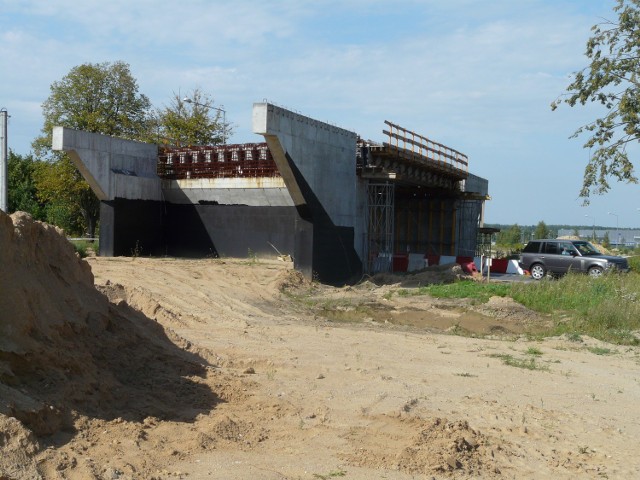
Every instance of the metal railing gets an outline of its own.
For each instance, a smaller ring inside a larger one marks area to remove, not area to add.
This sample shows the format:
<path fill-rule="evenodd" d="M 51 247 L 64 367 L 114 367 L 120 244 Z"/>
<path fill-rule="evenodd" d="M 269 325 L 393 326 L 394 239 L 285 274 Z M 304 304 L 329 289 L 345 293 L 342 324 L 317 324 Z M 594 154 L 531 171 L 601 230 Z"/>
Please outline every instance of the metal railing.
<path fill-rule="evenodd" d="M 389 126 L 389 130 L 383 130 L 383 134 L 387 135 L 389 139 L 388 145 L 411 153 L 418 158 L 423 158 L 447 169 L 455 169 L 468 173 L 468 157 L 464 154 L 456 150 L 439 143 L 387 121 L 383 122 Z"/>

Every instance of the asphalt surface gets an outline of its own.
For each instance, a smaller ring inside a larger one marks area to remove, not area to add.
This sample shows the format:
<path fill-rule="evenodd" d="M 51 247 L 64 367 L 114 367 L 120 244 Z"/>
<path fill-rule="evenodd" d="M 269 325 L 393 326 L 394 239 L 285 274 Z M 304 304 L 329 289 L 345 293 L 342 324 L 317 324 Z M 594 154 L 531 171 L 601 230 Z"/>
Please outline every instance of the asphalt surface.
<path fill-rule="evenodd" d="M 490 281 L 507 282 L 525 282 L 523 283 L 536 282 L 529 275 L 511 274 L 491 273 L 489 277 Z M 487 278 L 486 273 L 482 278 Z"/>

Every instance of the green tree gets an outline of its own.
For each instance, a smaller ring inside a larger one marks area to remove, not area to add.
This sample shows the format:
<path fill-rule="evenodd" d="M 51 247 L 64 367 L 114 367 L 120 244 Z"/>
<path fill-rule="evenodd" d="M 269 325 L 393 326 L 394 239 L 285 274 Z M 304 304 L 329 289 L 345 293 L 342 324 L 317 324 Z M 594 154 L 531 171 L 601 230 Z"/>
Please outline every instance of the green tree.
<path fill-rule="evenodd" d="M 42 130 L 43 135 L 34 141 L 34 148 L 38 154 L 51 152 L 51 134 L 54 126 L 63 126 L 94 133 L 99 133 L 128 139 L 139 140 L 147 134 L 150 102 L 145 95 L 138 93 L 138 85 L 131 73 L 128 64 L 118 61 L 113 63 L 85 64 L 74 67 L 62 80 L 54 82 L 50 88 L 51 94 L 43 104 L 44 125 Z"/>
<path fill-rule="evenodd" d="M 63 126 L 94 133 L 99 133 L 128 139 L 141 140 L 149 135 L 149 122 L 150 100 L 144 95 L 139 93 L 137 82 L 131 74 L 128 64 L 118 61 L 113 63 L 85 64 L 74 67 L 63 79 L 52 84 L 50 96 L 43 104 L 44 123 L 41 136 L 34 140 L 33 147 L 37 155 L 51 163 L 51 168 L 42 168 L 38 173 L 38 185 L 41 200 L 56 204 L 49 211 L 66 212 L 64 216 L 70 222 L 76 211 L 80 213 L 85 227 L 90 236 L 94 237 L 99 213 L 99 202 L 66 155 L 51 150 L 51 135 L 54 126 Z"/>
<path fill-rule="evenodd" d="M 604 248 L 609 248 L 610 246 L 610 242 L 609 233 L 610 232 L 606 231 L 603 237 L 602 244 Z"/>
<path fill-rule="evenodd" d="M 37 163 L 31 155 L 23 156 L 16 154 L 10 150 L 8 154 L 7 172 L 8 192 L 8 212 L 23 211 L 29 213 L 34 219 L 41 220 L 45 220 L 45 211 L 44 204 L 37 198 L 37 190 L 35 176 L 35 172 L 37 168 Z"/>
<path fill-rule="evenodd" d="M 589 66 L 574 74 L 573 80 L 567 88 L 567 92 L 551 104 L 553 111 L 563 102 L 572 107 L 578 104 L 600 103 L 606 111 L 605 115 L 579 128 L 572 137 L 577 137 L 586 132 L 591 135 L 583 146 L 587 148 L 596 147 L 585 168 L 582 188 L 580 194 L 587 203 L 590 193 L 606 193 L 610 187 L 607 179 L 612 177 L 620 181 L 637 183 L 633 164 L 626 150 L 627 145 L 640 140 L 640 33 L 640 0 L 618 0 L 613 10 L 618 16 L 617 21 L 606 21 L 591 28 L 593 34 L 588 40 L 585 53 L 590 62 Z"/>
<path fill-rule="evenodd" d="M 539 239 L 548 238 L 551 236 L 551 232 L 544 221 L 540 221 L 537 225 L 534 232 L 534 238 Z"/>
<path fill-rule="evenodd" d="M 231 126 L 226 121 L 222 108 L 215 106 L 213 100 L 197 87 L 189 96 L 183 97 L 179 94 L 174 94 L 170 105 L 156 111 L 157 142 L 179 146 L 194 145 L 213 145 L 223 143 L 231 133 Z"/>

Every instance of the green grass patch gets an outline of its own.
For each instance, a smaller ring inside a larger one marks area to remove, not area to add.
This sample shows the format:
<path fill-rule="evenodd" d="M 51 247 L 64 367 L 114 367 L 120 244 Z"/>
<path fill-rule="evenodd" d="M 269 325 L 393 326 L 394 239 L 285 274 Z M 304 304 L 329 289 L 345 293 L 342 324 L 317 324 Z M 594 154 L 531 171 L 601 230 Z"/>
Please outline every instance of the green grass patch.
<path fill-rule="evenodd" d="M 640 342 L 632 332 L 640 331 L 640 275 L 636 273 L 628 274 L 611 274 L 595 279 L 585 275 L 569 274 L 557 280 L 545 280 L 533 283 L 515 283 L 511 285 L 511 296 L 518 302 L 538 312 L 555 315 L 557 319 L 554 327 L 546 334 L 551 335 L 565 334 L 572 338 L 577 338 L 581 335 L 586 335 L 615 344 L 636 345 Z"/>
<path fill-rule="evenodd" d="M 592 353 L 598 355 L 610 355 L 616 352 L 612 350 L 612 349 L 600 347 L 591 347 L 587 348 L 587 350 Z"/>
<path fill-rule="evenodd" d="M 629 267 L 630 267 L 633 272 L 640 273 L 640 252 L 637 248 L 633 255 L 629 257 L 628 258 Z"/>

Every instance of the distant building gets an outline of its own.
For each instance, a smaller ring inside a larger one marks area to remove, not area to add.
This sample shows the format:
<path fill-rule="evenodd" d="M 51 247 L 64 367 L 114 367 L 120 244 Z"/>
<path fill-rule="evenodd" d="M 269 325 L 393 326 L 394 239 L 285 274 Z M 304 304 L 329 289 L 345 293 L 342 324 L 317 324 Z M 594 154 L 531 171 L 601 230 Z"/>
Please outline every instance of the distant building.
<path fill-rule="evenodd" d="M 616 247 L 629 247 L 634 248 L 640 246 L 640 230 L 636 229 L 618 229 L 616 237 L 616 228 L 606 229 L 597 228 L 599 229 L 595 229 L 595 235 L 597 243 L 602 243 L 603 240 L 606 234 L 608 234 L 610 245 Z M 578 232 L 581 239 L 591 240 L 594 235 L 594 231 L 591 227 L 591 229 L 580 229 Z M 566 236 L 573 236 L 575 232 L 573 229 L 561 229 L 557 232 L 559 237 Z"/>

